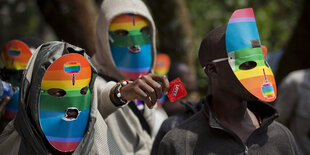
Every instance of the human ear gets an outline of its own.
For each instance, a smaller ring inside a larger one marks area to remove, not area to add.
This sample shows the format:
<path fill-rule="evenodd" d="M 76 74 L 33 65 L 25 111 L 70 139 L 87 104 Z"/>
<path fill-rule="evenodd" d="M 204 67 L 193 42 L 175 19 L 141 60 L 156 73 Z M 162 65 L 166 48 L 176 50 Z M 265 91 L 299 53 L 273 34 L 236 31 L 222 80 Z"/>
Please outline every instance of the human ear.
<path fill-rule="evenodd" d="M 215 63 L 211 62 L 210 62 L 206 64 L 204 68 L 204 71 L 210 78 L 216 76 L 218 72 L 218 68 Z"/>

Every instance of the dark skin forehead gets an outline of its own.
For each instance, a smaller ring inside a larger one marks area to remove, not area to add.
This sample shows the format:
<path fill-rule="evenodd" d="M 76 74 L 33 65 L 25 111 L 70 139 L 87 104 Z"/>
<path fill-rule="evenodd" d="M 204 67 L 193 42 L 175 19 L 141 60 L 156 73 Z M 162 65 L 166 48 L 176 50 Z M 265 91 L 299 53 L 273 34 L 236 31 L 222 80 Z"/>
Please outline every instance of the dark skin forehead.
<path fill-rule="evenodd" d="M 207 34 L 203 40 L 200 46 L 199 53 L 199 59 L 201 66 L 205 66 L 206 64 L 206 63 L 210 62 L 215 59 L 228 57 L 227 56 L 226 49 L 225 37 L 226 31 L 226 26 L 222 26 L 214 29 Z"/>

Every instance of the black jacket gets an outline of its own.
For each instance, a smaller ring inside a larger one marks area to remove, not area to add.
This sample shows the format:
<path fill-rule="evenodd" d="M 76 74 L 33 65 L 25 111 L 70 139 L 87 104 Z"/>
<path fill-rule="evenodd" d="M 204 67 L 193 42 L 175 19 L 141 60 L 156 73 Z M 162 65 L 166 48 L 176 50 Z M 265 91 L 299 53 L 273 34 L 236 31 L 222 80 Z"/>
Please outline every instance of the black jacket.
<path fill-rule="evenodd" d="M 222 126 L 216 119 L 209 108 L 209 103 L 206 103 L 201 111 L 176 128 L 167 133 L 161 142 L 160 145 L 158 154 L 163 155 L 184 154 L 188 155 L 195 154 L 221 154 L 225 155 L 230 154 L 234 155 L 241 154 L 252 154 L 267 155 L 265 154 L 275 155 L 298 154 L 296 143 L 290 131 L 282 125 L 274 120 L 278 115 L 275 109 L 263 102 L 256 101 L 254 102 L 248 102 L 248 109 L 257 114 L 262 118 L 262 125 L 252 133 L 244 145 L 239 137 L 230 130 Z"/>
<path fill-rule="evenodd" d="M 205 99 L 202 99 L 198 102 L 188 102 L 190 101 L 184 102 L 180 102 L 185 105 L 187 109 L 184 113 L 181 113 L 171 116 L 164 121 L 161 126 L 157 134 L 153 143 L 151 154 L 151 155 L 155 155 L 158 154 L 158 150 L 160 143 L 163 138 L 169 131 L 183 123 L 186 120 L 201 110 L 202 106 L 202 102 L 203 103 Z"/>

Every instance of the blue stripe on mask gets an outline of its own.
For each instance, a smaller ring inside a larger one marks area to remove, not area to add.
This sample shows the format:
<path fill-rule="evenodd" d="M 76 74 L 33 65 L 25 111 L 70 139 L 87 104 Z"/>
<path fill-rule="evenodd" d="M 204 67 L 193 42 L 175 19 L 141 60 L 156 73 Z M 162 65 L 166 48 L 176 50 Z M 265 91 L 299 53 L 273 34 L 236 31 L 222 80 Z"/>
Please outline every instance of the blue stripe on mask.
<path fill-rule="evenodd" d="M 84 126 L 87 126 L 89 114 L 89 108 L 85 110 L 80 112 L 79 115 L 76 120 L 68 121 L 61 119 L 65 116 L 65 112 L 61 113 L 62 112 L 44 111 L 40 111 L 40 121 L 42 129 L 46 137 L 50 137 L 69 138 L 76 138 L 83 137 L 86 129 Z M 83 126 L 82 128 L 80 127 Z"/>
<path fill-rule="evenodd" d="M 250 40 L 260 40 L 256 25 L 256 22 L 238 22 L 236 23 L 230 23 L 226 33 L 227 37 L 226 38 L 227 51 L 228 53 L 236 50 L 245 48 L 250 47 L 252 47 Z M 245 41 L 242 39 L 245 39 L 249 41 Z"/>
<path fill-rule="evenodd" d="M 128 48 L 124 48 L 111 46 L 112 57 L 113 57 L 115 64 L 118 68 L 129 69 L 127 70 L 136 69 L 140 69 L 147 68 L 151 67 L 152 59 L 151 44 L 146 44 L 142 46 L 140 46 L 141 50 L 141 52 L 135 54 L 128 51 Z"/>

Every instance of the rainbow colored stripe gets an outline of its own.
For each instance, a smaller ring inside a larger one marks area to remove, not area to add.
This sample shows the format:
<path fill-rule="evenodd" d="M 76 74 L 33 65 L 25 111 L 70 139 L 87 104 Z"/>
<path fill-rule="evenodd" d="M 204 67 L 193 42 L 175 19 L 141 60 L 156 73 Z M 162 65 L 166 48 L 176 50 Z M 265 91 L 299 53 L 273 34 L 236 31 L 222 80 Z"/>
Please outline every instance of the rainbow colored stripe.
<path fill-rule="evenodd" d="M 110 41 L 110 47 L 111 51 L 115 64 L 120 72 L 126 77 L 133 80 L 138 78 L 141 75 L 147 74 L 150 70 L 152 62 L 151 41 L 149 32 L 143 32 L 141 29 L 150 25 L 148 21 L 143 17 L 138 15 L 128 14 L 123 14 L 114 18 L 110 25 L 109 29 Z M 128 48 L 132 46 L 139 46 L 141 52 L 137 53 L 131 53 Z M 119 30 L 125 30 L 129 33 L 121 37 L 114 32 Z"/>
<path fill-rule="evenodd" d="M 90 106 L 91 96 L 89 88 L 86 95 L 81 95 L 80 90 L 85 87 L 89 85 L 91 78 L 91 70 L 89 62 L 82 55 L 78 54 L 68 54 L 61 57 L 54 62 L 47 70 L 44 75 L 41 86 L 42 91 L 40 95 L 40 103 L 39 107 L 40 111 L 39 115 L 40 119 L 40 124 L 43 132 L 51 145 L 56 149 L 63 152 L 70 152 L 75 150 L 75 149 L 83 138 L 88 122 Z M 63 119 L 65 115 L 65 111 L 72 107 L 77 108 L 79 112 L 77 119 L 69 121 Z M 47 91 L 52 88 L 60 88 L 66 91 L 66 95 L 62 97 L 55 97 L 48 94 Z M 68 76 L 68 74 L 77 74 L 76 79 L 75 85 L 72 85 L 72 81 L 71 76 Z"/>
<path fill-rule="evenodd" d="M 133 80 L 137 79 L 140 75 L 144 75 L 148 73 L 150 70 L 152 62 L 152 57 L 150 47 L 151 49 L 151 44 L 147 44 L 143 46 L 141 46 L 141 52 L 137 54 L 131 54 L 128 50 L 127 48 L 111 47 L 112 55 L 114 61 L 118 70 L 126 77 L 132 80 Z"/>
<path fill-rule="evenodd" d="M 245 88 L 255 96 L 260 99 L 264 101 L 270 102 L 275 100 L 276 89 L 275 80 L 272 71 L 264 57 L 259 36 L 254 15 L 252 7 L 245 9 L 241 9 L 234 12 L 229 21 L 226 32 L 226 48 L 228 57 L 233 58 L 229 60 L 229 63 L 236 76 Z M 257 64 L 255 68 L 248 70 L 242 70 L 239 68 L 243 63 L 253 61 Z M 266 84 L 266 80 L 271 83 L 267 86 L 261 87 L 262 83 Z M 273 96 L 271 99 L 272 92 L 273 90 Z M 266 71 L 264 76 L 263 71 Z"/>
<path fill-rule="evenodd" d="M 21 50 L 18 48 L 10 48 L 9 53 L 11 56 L 19 56 L 21 54 Z"/>
<path fill-rule="evenodd" d="M 110 23 L 109 31 L 122 30 L 130 30 L 128 31 L 135 30 L 140 30 L 142 27 L 149 26 L 149 22 L 143 17 L 142 16 L 134 15 L 123 14 L 119 16 L 118 16 L 112 20 L 111 25 Z"/>
<path fill-rule="evenodd" d="M 160 106 L 164 103 L 165 99 L 165 97 L 164 92 L 161 97 L 162 98 L 157 99 L 157 105 Z"/>
<path fill-rule="evenodd" d="M 154 69 L 154 73 L 156 74 L 165 75 L 169 72 L 170 66 L 170 57 L 166 54 L 158 54 L 156 58 L 155 66 Z"/>
<path fill-rule="evenodd" d="M 6 106 L 6 108 L 4 116 L 6 119 L 11 120 L 14 118 L 15 118 L 16 115 L 18 110 L 18 101 L 19 91 L 19 87 L 13 96 L 12 96 L 10 100 Z"/>
<path fill-rule="evenodd" d="M 79 72 L 81 68 L 79 63 L 75 62 L 70 62 L 64 65 L 64 71 L 69 74 L 74 74 Z"/>
<path fill-rule="evenodd" d="M 28 46 L 24 43 L 20 41 L 16 40 L 13 40 L 6 43 L 1 52 L 3 60 L 4 60 L 6 68 L 13 70 L 24 70 L 29 60 L 32 55 L 31 51 Z"/>
<path fill-rule="evenodd" d="M 275 97 L 275 95 L 272 84 L 268 82 L 268 83 L 263 84 L 261 88 L 263 93 L 263 96 L 269 99 L 271 99 Z"/>

